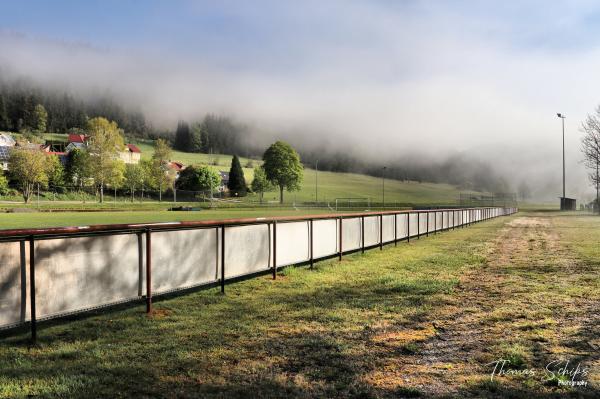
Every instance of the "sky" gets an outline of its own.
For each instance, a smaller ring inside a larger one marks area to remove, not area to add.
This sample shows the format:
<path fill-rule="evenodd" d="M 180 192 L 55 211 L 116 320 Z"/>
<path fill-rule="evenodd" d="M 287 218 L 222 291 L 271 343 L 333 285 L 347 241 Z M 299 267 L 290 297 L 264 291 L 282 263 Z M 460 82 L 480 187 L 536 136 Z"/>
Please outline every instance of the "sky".
<path fill-rule="evenodd" d="M 580 157 L 580 122 L 600 104 L 600 4 L 593 1 L 361 1 L 357 0 L 251 1 L 0 1 L 0 64 L 45 83 L 88 93 L 107 90 L 137 106 L 158 124 L 173 125 L 180 118 L 190 118 L 210 112 L 231 114 L 273 137 L 280 133 L 297 135 L 309 141 L 328 137 L 331 146 L 343 144 L 367 159 L 383 159 L 418 153 L 436 159 L 456 153 L 488 160 L 515 185 L 526 179 L 547 199 L 561 195 L 561 124 L 555 113 L 566 113 L 567 195 L 590 200 L 592 195 Z"/>

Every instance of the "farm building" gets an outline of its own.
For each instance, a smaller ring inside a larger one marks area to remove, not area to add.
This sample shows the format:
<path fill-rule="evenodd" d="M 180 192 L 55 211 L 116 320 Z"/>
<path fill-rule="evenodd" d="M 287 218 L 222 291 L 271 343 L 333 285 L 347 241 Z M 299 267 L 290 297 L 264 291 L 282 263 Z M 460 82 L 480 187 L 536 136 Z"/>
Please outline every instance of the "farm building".
<path fill-rule="evenodd" d="M 83 134 L 69 134 L 68 137 L 68 142 L 71 143 L 80 143 L 82 144 L 86 142 L 88 138 L 89 137 Z"/>
<path fill-rule="evenodd" d="M 0 133 L 0 146 L 12 147 L 16 145 L 16 142 L 12 136 L 8 134 L 4 133 Z"/>
<path fill-rule="evenodd" d="M 127 164 L 138 164 L 141 158 L 141 150 L 136 146 L 132 144 L 126 144 L 126 148 L 125 151 L 121 152 L 119 155 L 121 160 L 122 160 Z"/>
<path fill-rule="evenodd" d="M 136 145 L 132 144 L 125 144 L 125 149 L 119 153 L 119 157 L 124 163 L 129 164 L 138 164 L 141 158 L 141 151 Z M 65 150 L 67 153 L 75 149 L 86 149 L 89 137 L 88 135 L 82 134 L 68 134 L 68 144 Z"/>
<path fill-rule="evenodd" d="M 12 147 L 3 145 L 1 145 L 0 148 L 0 168 L 5 171 L 8 170 L 9 152 Z"/>
<path fill-rule="evenodd" d="M 4 133 L 0 133 L 0 170 L 4 170 L 4 171 L 8 170 L 8 162 L 10 149 L 16 145 L 16 142 L 12 136 L 8 134 Z"/>
<path fill-rule="evenodd" d="M 228 190 L 229 174 L 229 172 L 221 171 L 220 171 L 219 172 L 221 179 L 221 183 L 219 187 L 219 191 L 222 192 L 224 192 Z"/>

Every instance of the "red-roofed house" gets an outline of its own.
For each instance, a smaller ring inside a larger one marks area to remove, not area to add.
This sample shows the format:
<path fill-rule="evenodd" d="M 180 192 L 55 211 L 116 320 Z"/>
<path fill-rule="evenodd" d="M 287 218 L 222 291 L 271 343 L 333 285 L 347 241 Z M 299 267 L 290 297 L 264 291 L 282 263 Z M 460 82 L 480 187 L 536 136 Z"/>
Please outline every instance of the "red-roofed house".
<path fill-rule="evenodd" d="M 71 143 L 85 143 L 88 137 L 86 135 L 82 134 L 69 134 L 68 137 L 68 142 Z"/>
<path fill-rule="evenodd" d="M 122 160 L 127 164 L 138 164 L 141 158 L 141 151 L 136 145 L 130 144 L 126 144 L 126 148 L 125 151 L 121 152 L 120 155 L 121 160 Z"/>
<path fill-rule="evenodd" d="M 67 159 L 67 152 L 53 151 L 52 150 L 50 145 L 46 145 L 41 147 L 42 151 L 49 155 L 57 155 L 60 161 L 63 165 L 66 165 Z"/>
<path fill-rule="evenodd" d="M 167 163 L 167 168 L 168 166 L 169 170 L 167 173 L 175 173 L 175 179 L 178 179 L 181 171 L 185 168 L 184 164 L 180 162 L 175 161 L 171 161 Z"/>

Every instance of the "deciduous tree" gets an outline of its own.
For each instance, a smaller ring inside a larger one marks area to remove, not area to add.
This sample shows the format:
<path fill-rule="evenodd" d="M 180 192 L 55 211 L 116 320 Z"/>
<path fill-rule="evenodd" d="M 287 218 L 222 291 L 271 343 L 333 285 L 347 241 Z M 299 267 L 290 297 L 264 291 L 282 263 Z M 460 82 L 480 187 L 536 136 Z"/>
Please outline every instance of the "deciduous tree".
<path fill-rule="evenodd" d="M 259 194 L 260 202 L 263 203 L 264 192 L 272 189 L 273 187 L 267 178 L 266 174 L 262 166 L 254 169 L 254 177 L 251 185 L 252 191 Z"/>
<path fill-rule="evenodd" d="M 125 166 L 124 177 L 124 185 L 130 190 L 131 198 L 131 202 L 134 202 L 134 197 L 136 189 L 140 189 L 144 184 L 146 178 L 145 175 L 145 169 L 142 164 L 128 164 Z"/>
<path fill-rule="evenodd" d="M 4 172 L 0 171 L 0 195 L 5 195 L 8 193 L 9 189 L 8 180 L 5 175 Z"/>
<path fill-rule="evenodd" d="M 179 189 L 193 191 L 202 191 L 211 190 L 211 192 L 220 185 L 221 178 L 218 172 L 207 166 L 202 166 L 192 165 L 181 171 L 179 178 L 177 182 L 177 186 Z"/>
<path fill-rule="evenodd" d="M 114 184 L 122 177 L 123 163 L 118 157 L 120 152 L 124 151 L 124 143 L 122 134 L 116 123 L 101 117 L 98 117 L 88 120 L 88 129 L 89 141 L 88 148 L 91 174 L 96 184 L 100 189 L 100 202 L 103 202 L 104 196 L 104 188 L 106 184 Z"/>
<path fill-rule="evenodd" d="M 288 144 L 281 141 L 277 141 L 266 150 L 263 156 L 264 163 L 263 166 L 268 180 L 275 185 L 279 187 L 280 195 L 280 203 L 283 203 L 283 190 L 292 191 L 298 191 L 303 178 L 303 167 L 301 163 L 299 154 Z"/>
<path fill-rule="evenodd" d="M 66 176 L 65 180 L 68 185 L 74 185 L 81 189 L 91 178 L 91 166 L 88 152 L 78 149 L 73 149 L 68 155 L 65 171 Z"/>
<path fill-rule="evenodd" d="M 600 106 L 598 106 L 593 114 L 589 114 L 586 119 L 582 124 L 581 129 L 584 134 L 582 138 L 582 145 L 581 149 L 584 157 L 584 164 L 589 171 L 588 175 L 590 180 L 596 191 L 596 210 L 600 213 L 600 157 Z"/>
<path fill-rule="evenodd" d="M 32 150 L 21 148 L 13 148 L 10 152 L 9 158 L 10 172 L 12 179 L 16 181 L 20 186 L 25 203 L 28 203 L 31 196 L 34 190 L 37 185 L 46 185 L 48 181 L 48 174 L 49 164 L 47 155 L 39 150 Z"/>
<path fill-rule="evenodd" d="M 166 141 L 162 139 L 158 139 L 155 143 L 154 153 L 152 157 L 152 169 L 151 171 L 153 180 L 159 190 L 159 201 L 162 201 L 162 191 L 172 183 L 174 176 L 169 172 L 168 163 L 169 163 L 172 150 Z"/>
<path fill-rule="evenodd" d="M 64 191 L 64 186 L 65 173 L 63 165 L 57 155 L 47 155 L 48 168 L 47 172 L 48 176 L 48 184 L 55 190 L 60 192 Z"/>

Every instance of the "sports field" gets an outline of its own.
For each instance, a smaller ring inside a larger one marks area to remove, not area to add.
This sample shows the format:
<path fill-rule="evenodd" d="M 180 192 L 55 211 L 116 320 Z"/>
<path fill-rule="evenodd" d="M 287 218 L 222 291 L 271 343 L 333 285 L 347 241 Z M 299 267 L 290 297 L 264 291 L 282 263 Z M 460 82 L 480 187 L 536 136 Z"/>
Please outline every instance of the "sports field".
<path fill-rule="evenodd" d="M 157 301 L 154 315 L 147 317 L 141 304 L 48 323 L 38 331 L 38 345 L 30 347 L 27 332 L 0 339 L 0 397 L 41 397 L 134 397 L 293 397 L 395 398 L 399 397 L 592 398 L 600 397 L 600 313 L 600 217 L 583 214 L 533 211 L 496 219 L 386 248 L 345 257 L 341 263 L 336 260 L 319 262 L 313 271 L 303 267 L 283 269 L 275 282 L 266 276 L 228 285 L 225 296 L 213 288 Z M 577 388 L 568 384 L 572 377 L 558 370 L 566 366 L 570 370 L 586 368 L 572 380 L 583 381 Z M 508 360 L 504 373 L 491 376 L 496 361 Z"/>

